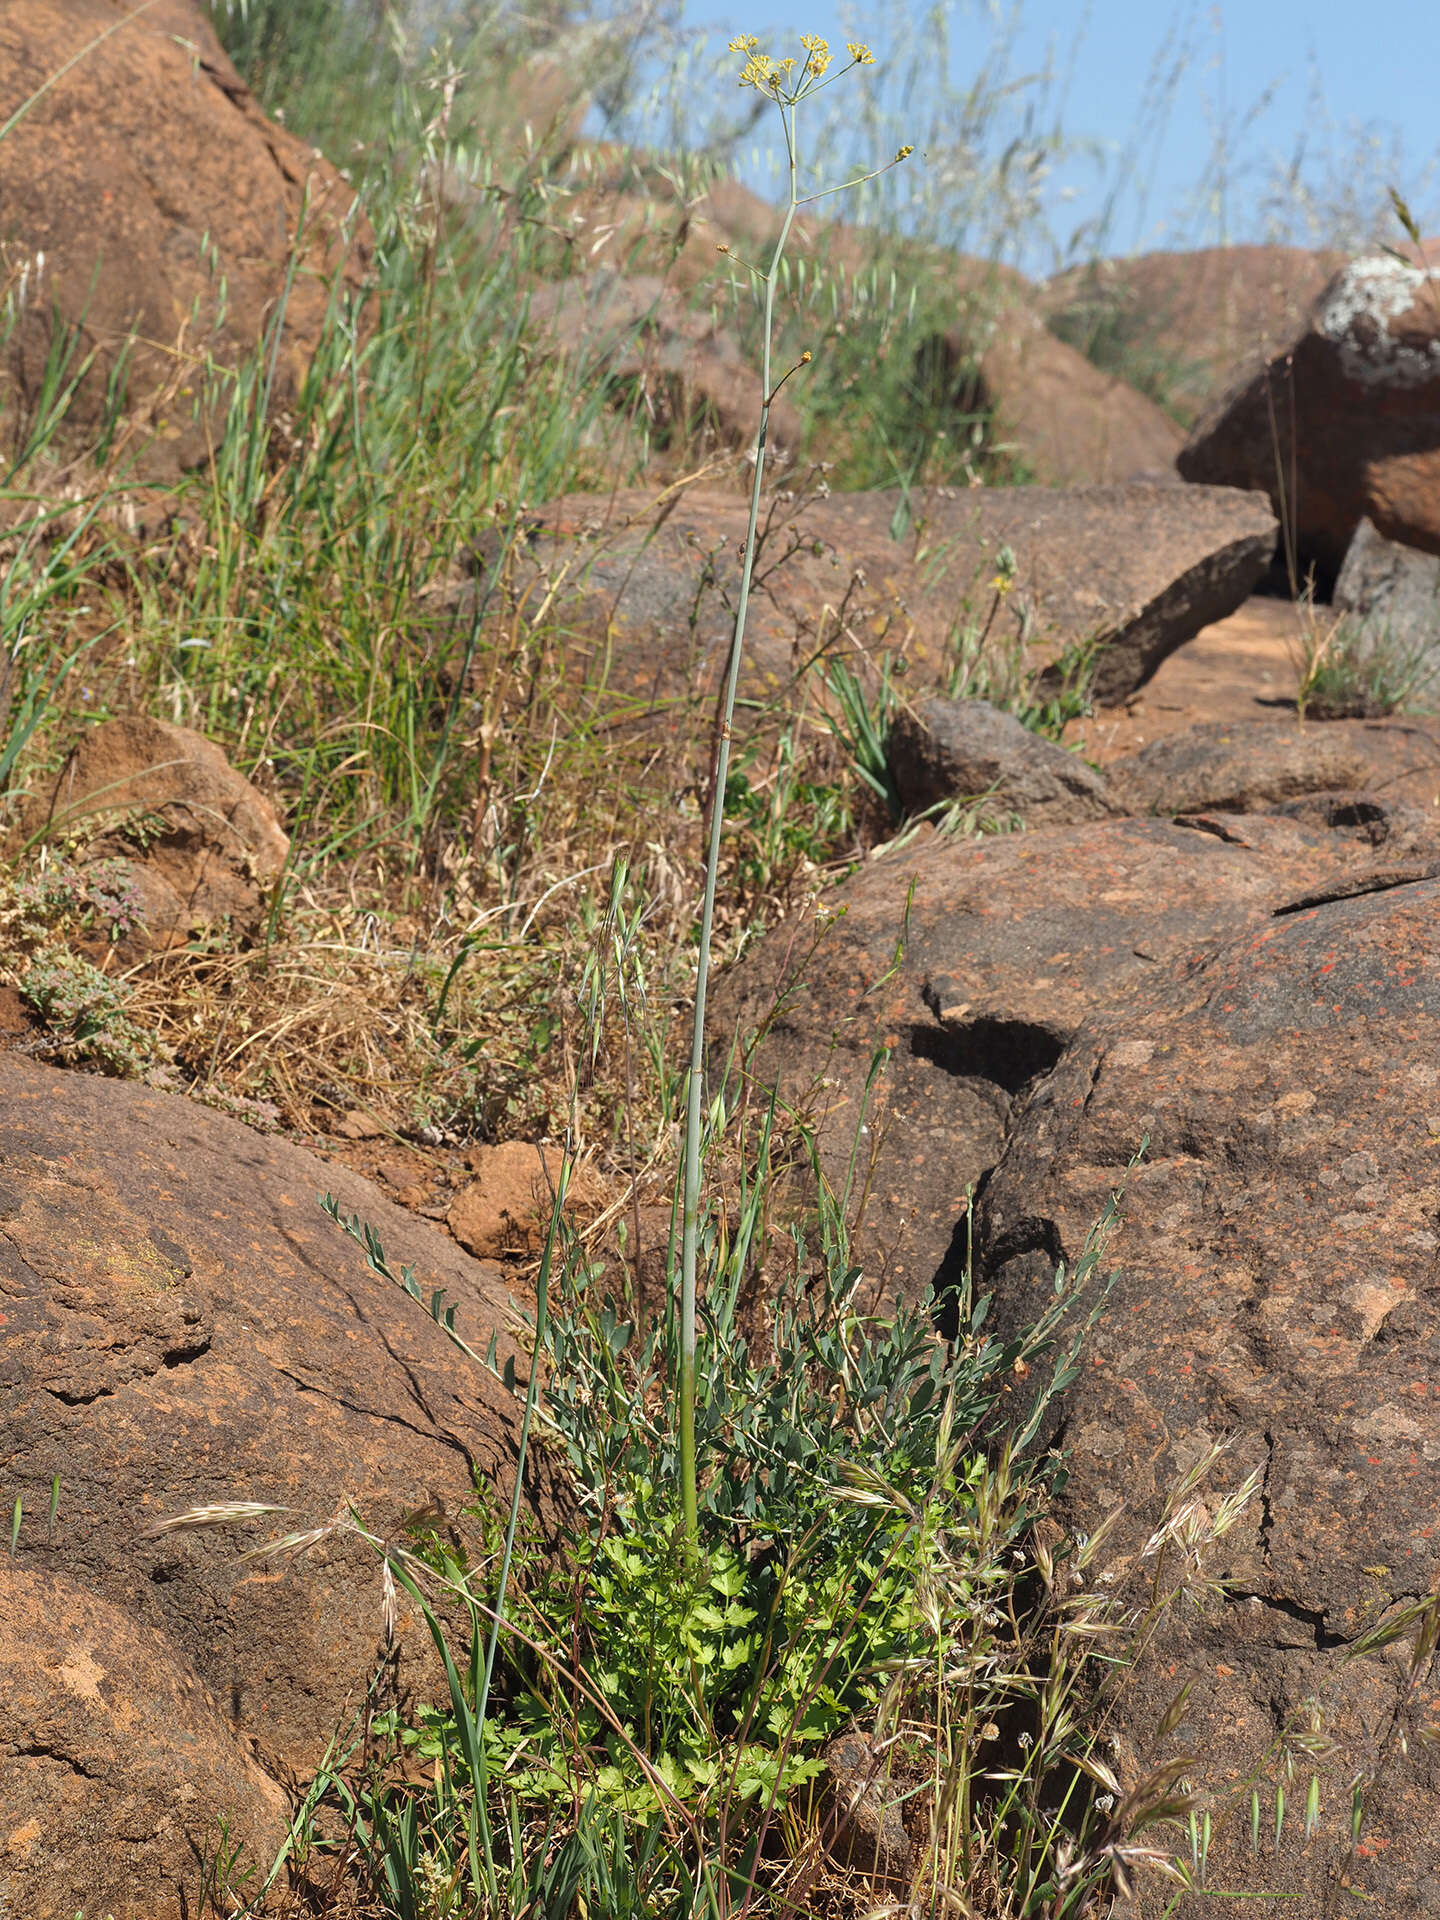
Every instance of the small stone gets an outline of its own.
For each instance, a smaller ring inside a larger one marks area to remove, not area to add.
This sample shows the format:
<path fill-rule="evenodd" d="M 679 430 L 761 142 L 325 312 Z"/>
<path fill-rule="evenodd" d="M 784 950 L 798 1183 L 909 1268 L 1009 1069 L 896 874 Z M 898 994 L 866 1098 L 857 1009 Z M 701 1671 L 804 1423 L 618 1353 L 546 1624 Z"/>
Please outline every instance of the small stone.
<path fill-rule="evenodd" d="M 479 1260 L 537 1252 L 543 1241 L 550 1208 L 552 1187 L 561 1172 L 559 1151 L 516 1140 L 494 1146 L 473 1148 L 465 1155 L 466 1165 L 476 1177 L 462 1188 L 450 1204 L 445 1217 L 455 1239 Z"/>
<path fill-rule="evenodd" d="M 257 937 L 268 913 L 270 890 L 285 870 L 290 843 L 271 802 L 231 766 L 220 747 L 194 731 L 140 715 L 124 715 L 83 732 L 50 789 L 31 804 L 25 821 L 29 830 L 103 829 L 85 846 L 86 865 L 121 859 L 127 863 L 142 923 L 119 943 L 125 958 L 182 944 L 194 933 L 225 923 L 240 937 Z"/>
<path fill-rule="evenodd" d="M 898 1796 L 886 1755 L 876 1753 L 862 1737 L 852 1731 L 833 1740 L 824 1752 L 828 1847 L 832 1857 L 843 1864 L 857 1866 L 888 1882 L 907 1885 L 914 1866 L 914 1852 L 897 1802 Z"/>
<path fill-rule="evenodd" d="M 939 804 L 991 795 L 987 805 L 995 811 L 1013 810 L 1027 824 L 1070 824 L 1118 812 L 1103 778 L 1078 755 L 1028 730 L 1012 715 L 983 700 L 953 700 L 935 697 L 896 714 L 888 745 L 888 759 L 900 799 L 909 812 L 921 812 Z"/>

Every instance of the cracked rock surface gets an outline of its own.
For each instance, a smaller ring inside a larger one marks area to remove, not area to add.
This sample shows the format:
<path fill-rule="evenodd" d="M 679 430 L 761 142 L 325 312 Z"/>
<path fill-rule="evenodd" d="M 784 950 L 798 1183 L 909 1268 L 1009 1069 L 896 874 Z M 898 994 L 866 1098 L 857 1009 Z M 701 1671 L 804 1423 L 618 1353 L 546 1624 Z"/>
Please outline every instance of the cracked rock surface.
<path fill-rule="evenodd" d="M 1318 1731 L 1287 1791 L 1296 1809 L 1319 1780 L 1320 1828 L 1307 1843 L 1297 1816 L 1281 1840 L 1290 1912 L 1303 1920 L 1352 1910 L 1339 1896 L 1350 1885 L 1386 1914 L 1440 1911 L 1417 1886 L 1433 1853 L 1440 1766 L 1418 1731 L 1434 1717 L 1430 1685 L 1409 1686 L 1410 1640 L 1353 1658 L 1359 1637 L 1435 1591 L 1440 1564 L 1440 880 L 1422 879 L 1290 911 L 1252 928 L 1197 968 L 1084 1025 L 1052 1075 L 1033 1090 L 977 1212 L 980 1276 L 1006 1326 L 1032 1318 L 1058 1257 L 1072 1257 L 1143 1139 L 1151 1143 L 1125 1194 L 1125 1223 L 1106 1265 L 1119 1275 L 1063 1408 L 1068 1518 L 1088 1529 L 1124 1500 L 1110 1561 L 1122 1567 L 1158 1522 L 1166 1492 L 1222 1437 L 1234 1443 L 1201 1490 L 1202 1522 L 1214 1518 L 1217 1498 L 1255 1471 L 1257 1490 L 1211 1561 L 1233 1584 L 1228 1598 L 1174 1621 L 1121 1703 L 1116 1736 L 1132 1774 L 1179 1748 L 1195 1753 L 1194 1781 L 1216 1797 L 1210 1884 L 1247 1890 L 1274 1885 L 1274 1859 L 1251 1857 L 1249 1799 L 1252 1770 L 1271 1822 L 1281 1735 Z M 1178 1728 L 1161 1752 L 1153 1739 L 1166 1707 L 1185 1683 L 1194 1683 Z M 1352 1782 L 1367 1778 L 1361 1846 L 1351 1847 Z"/>
<path fill-rule="evenodd" d="M 891 850 L 832 895 L 836 913 L 822 924 L 782 923 L 718 984 L 712 996 L 712 1060 L 723 1064 L 734 1036 L 762 1035 L 749 1064 L 755 1081 L 816 1118 L 822 1164 L 837 1187 L 844 1184 L 860 1126 L 854 1193 L 869 1185 L 862 1244 L 868 1266 L 888 1295 L 922 1299 L 933 1280 L 942 1288 L 955 1279 L 966 1255 L 966 1194 L 999 1160 L 1010 1127 L 1087 1018 L 1125 1009 L 1158 979 L 1186 978 L 1242 930 L 1268 930 L 1276 914 L 1315 890 L 1374 884 L 1375 870 L 1390 867 L 1391 815 L 1378 803 L 1305 820 L 1224 813 L 1173 821 L 1127 819 L 972 840 L 939 837 Z M 892 1049 L 888 1066 L 866 1096 L 872 1061 L 882 1043 Z"/>
<path fill-rule="evenodd" d="M 1432 811 L 1440 794 L 1440 727 L 1432 717 L 1397 716 L 1382 720 L 1336 720 L 1297 728 L 1295 721 L 1208 722 L 1158 739 L 1136 753 L 1114 761 L 1105 769 L 1116 799 L 1134 813 L 1164 815 L 1211 809 L 1254 813 L 1298 803 L 1314 795 L 1364 794 L 1390 807 L 1409 806 Z"/>
<path fill-rule="evenodd" d="M 17 1694 L 0 1672 L 0 1770 L 26 1747 L 61 1752 L 44 1729 L 74 1719 L 66 1673 L 86 1675 L 96 1722 L 75 1755 L 90 1771 L 83 1813 L 106 1873 L 71 1896 L 56 1864 L 76 1805 L 60 1791 L 36 1801 L 35 1890 L 53 1880 L 59 1911 L 178 1914 L 181 1840 L 210 1838 L 229 1795 L 265 1825 L 271 1803 L 256 1782 L 306 1776 L 361 1696 L 382 1646 L 380 1570 L 374 1553 L 353 1540 L 331 1539 L 284 1567 L 237 1565 L 236 1554 L 271 1535 L 237 1528 L 143 1538 L 145 1527 L 163 1517 L 200 1505 L 258 1500 L 290 1509 L 269 1523 L 276 1533 L 327 1520 L 349 1500 L 379 1537 L 403 1536 L 408 1516 L 422 1507 L 462 1534 L 476 1479 L 508 1489 L 515 1453 L 511 1398 L 468 1364 L 419 1306 L 368 1269 L 362 1253 L 321 1212 L 315 1196 L 328 1188 L 379 1232 L 389 1257 L 458 1305 L 458 1329 L 481 1348 L 511 1313 L 498 1274 L 383 1198 L 368 1181 L 176 1096 L 53 1069 L 0 1052 L 0 1484 L 24 1503 L 3 1617 L 13 1625 L 2 1665 L 26 1667 L 26 1690 Z M 133 1833 L 149 1754 L 159 1768 L 165 1752 L 155 1700 L 178 1689 L 174 1738 L 185 1791 L 152 1846 Z M 30 1841 L 0 1828 L 0 1885 L 15 1912 L 52 1911 L 30 1888 Z M 401 1686 L 426 1659 L 424 1630 L 401 1619 Z M 35 1666 L 24 1620 L 48 1620 L 56 1661 Z M 128 1728 L 136 1743 L 135 1780 L 105 1749 Z M 61 1490 L 53 1529 L 46 1524 L 53 1478 Z"/>

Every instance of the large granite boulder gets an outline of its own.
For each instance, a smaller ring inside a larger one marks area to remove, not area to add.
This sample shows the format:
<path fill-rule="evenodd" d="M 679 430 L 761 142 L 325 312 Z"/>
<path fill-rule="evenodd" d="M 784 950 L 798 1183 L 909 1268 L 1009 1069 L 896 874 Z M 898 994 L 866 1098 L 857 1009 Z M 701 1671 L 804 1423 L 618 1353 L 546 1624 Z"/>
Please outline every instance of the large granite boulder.
<path fill-rule="evenodd" d="M 0 1053 L 0 1485 L 23 1504 L 3 1659 L 15 1668 L 34 1656 L 23 1687 L 0 1686 L 0 1752 L 27 1752 L 87 1771 L 85 1786 L 53 1779 L 37 1759 L 34 1829 L 0 1856 L 0 1887 L 37 1888 L 50 1870 L 61 1888 L 109 1848 L 107 1871 L 86 1890 L 87 1910 L 179 1920 L 196 1886 L 177 1881 L 177 1861 L 213 1840 L 215 1818 L 231 1810 L 262 1839 L 273 1830 L 270 1782 L 307 1778 L 385 1652 L 378 1557 L 342 1530 L 293 1563 L 237 1565 L 237 1552 L 267 1536 L 228 1528 L 148 1536 L 151 1525 L 186 1509 L 240 1501 L 278 1504 L 277 1532 L 357 1511 L 380 1538 L 405 1540 L 414 1513 L 465 1540 L 477 1483 L 508 1499 L 515 1463 L 514 1403 L 496 1380 L 467 1363 L 420 1306 L 377 1275 L 316 1204 L 326 1188 L 375 1227 L 393 1261 L 412 1260 L 425 1287 L 444 1286 L 473 1345 L 499 1330 L 503 1354 L 512 1313 L 499 1276 L 343 1168 L 171 1095 L 40 1066 L 15 1053 Z M 432 1682 L 428 1636 L 415 1620 L 401 1623 L 401 1689 Z M 538 1461 L 531 1493 L 537 1512 L 552 1513 L 558 1490 Z M 75 1725 L 74 1689 L 98 1689 L 90 1726 Z M 127 1728 L 135 1746 L 128 1766 L 117 1744 Z M 52 1483 L 59 1478 L 58 1514 L 48 1525 Z"/>
<path fill-rule="evenodd" d="M 1289 902 L 1376 865 L 1368 817 L 1330 822 L 1207 814 L 1184 823 L 1121 819 L 975 840 L 936 838 L 877 858 L 829 898 L 817 923 L 781 922 L 711 994 L 712 1062 L 721 1071 L 735 1042 L 752 1043 L 747 1075 L 815 1122 L 823 1167 L 837 1188 L 850 1183 L 852 1206 L 865 1196 L 863 1248 L 879 1291 L 920 1300 L 932 1283 L 948 1286 L 965 1258 L 966 1193 L 993 1168 L 1030 1087 L 1050 1071 L 1087 1018 L 1124 1007 L 1158 979 L 1192 970 L 1242 929 L 1261 933 Z M 870 1085 L 872 1062 L 883 1044 L 891 1055 L 878 1084 Z"/>
<path fill-rule="evenodd" d="M 943 685 L 956 663 L 965 629 L 981 634 L 1002 668 L 1013 669 L 1018 654 L 1047 690 L 1088 671 L 1100 702 L 1122 701 L 1175 648 L 1241 603 L 1269 562 L 1276 534 L 1273 517 L 1259 496 L 1166 485 L 1055 489 L 1027 488 L 775 497 L 764 514 L 747 638 L 746 693 L 762 701 L 782 695 L 817 656 L 834 651 L 898 657 L 918 687 Z M 540 512 L 522 563 L 555 585 L 555 616 L 619 698 L 634 700 L 649 717 L 686 694 L 711 699 L 728 655 L 748 511 L 737 496 L 691 490 L 658 503 L 642 492 L 568 496 Z M 452 609 L 455 631 L 469 630 L 473 588 Z M 492 577 L 482 557 L 480 592 L 489 591 Z"/>
<path fill-rule="evenodd" d="M 363 285 L 368 241 L 348 187 L 315 151 L 262 114 L 222 50 L 207 11 L 193 0 L 7 0 L 0 8 L 0 124 L 17 115 L 0 144 L 0 280 L 19 309 L 0 362 L 5 444 L 11 452 L 33 427 L 56 319 L 78 333 L 71 374 L 94 355 L 55 444 L 64 451 L 84 450 L 105 419 L 108 385 L 124 363 L 121 437 L 148 444 L 147 469 L 162 476 L 205 458 L 215 425 L 193 417 L 205 357 L 231 367 L 256 346 L 285 303 L 272 392 L 278 401 L 294 389 L 320 337 L 334 274 L 344 271 L 354 292 Z M 298 244 L 300 269 L 291 276 L 288 262 Z"/>
<path fill-rule="evenodd" d="M 1323 591 L 1335 581 L 1360 520 L 1367 517 L 1385 537 L 1440 554 L 1440 292 L 1426 269 L 1386 255 L 1349 262 L 1325 287 L 1300 333 L 1261 369 L 1215 403 L 1198 424 L 1177 463 L 1187 481 L 1264 490 L 1288 525 L 1302 579 L 1313 568 Z"/>
<path fill-rule="evenodd" d="M 1005 300 L 993 313 L 976 312 L 945 338 L 946 355 L 959 376 L 957 399 L 964 411 L 987 415 L 987 442 L 990 453 L 1007 459 L 1031 482 L 1048 487 L 1102 485 L 1169 476 L 1185 436 L 1158 404 L 1115 372 L 1104 370 L 1045 326 L 1034 290 L 1027 287 L 1023 295 Z"/>
<path fill-rule="evenodd" d="M 1254 1496 L 1207 1553 L 1207 1575 L 1229 1583 L 1205 1604 L 1173 1613 L 1109 1709 L 1124 1786 L 1179 1750 L 1213 1817 L 1206 1886 L 1241 1896 L 1282 1896 L 1298 1920 L 1358 1911 L 1421 1915 L 1440 1910 L 1434 1846 L 1440 1764 L 1431 1736 L 1436 1676 L 1412 1621 L 1392 1646 L 1367 1650 L 1363 1637 L 1428 1601 L 1440 1582 L 1436 1497 L 1440 1459 L 1440 880 L 1395 885 L 1378 873 L 1368 893 L 1273 915 L 1221 950 L 1084 1025 L 1051 1076 L 1034 1088 L 982 1199 L 976 1232 L 980 1287 L 993 1291 L 998 1325 L 1019 1326 L 1049 1297 L 1054 1261 L 1073 1258 L 1134 1153 L 1150 1143 L 1124 1194 L 1124 1225 L 1107 1264 L 1119 1275 L 1060 1413 L 1068 1464 L 1065 1519 L 1087 1530 L 1124 1504 L 1096 1573 L 1123 1597 L 1131 1571 L 1155 1579 L 1154 1559 L 1139 1563 L 1170 1489 L 1223 1439 L 1231 1450 L 1199 1491 L 1191 1519 L 1202 1538 L 1212 1532 L 1220 1499 L 1254 1472 Z M 1158 1883 L 1142 1891 L 1136 1913 L 1196 1916 L 1214 1904 Z M 1166 1707 L 1190 1686 L 1171 1738 L 1155 1740 Z M 1261 1799 L 1262 1843 L 1252 1852 L 1251 1784 Z M 1290 1808 L 1276 1841 L 1276 1787 Z"/>

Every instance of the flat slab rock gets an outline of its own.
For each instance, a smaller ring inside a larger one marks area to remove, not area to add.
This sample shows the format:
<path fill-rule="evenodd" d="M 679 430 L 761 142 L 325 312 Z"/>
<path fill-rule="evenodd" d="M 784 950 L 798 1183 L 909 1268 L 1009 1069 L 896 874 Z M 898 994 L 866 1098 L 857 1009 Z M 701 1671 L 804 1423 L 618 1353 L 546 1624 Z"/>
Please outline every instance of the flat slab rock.
<path fill-rule="evenodd" d="M 1419 716 L 1399 716 L 1379 721 L 1341 720 L 1297 724 L 1295 720 L 1205 723 L 1155 740 L 1135 754 L 1112 761 L 1105 770 L 1114 798 L 1136 813 L 1162 815 L 1207 810 L 1254 812 L 1325 793 L 1373 795 L 1392 807 L 1409 806 L 1434 816 L 1440 808 L 1440 721 Z"/>
<path fill-rule="evenodd" d="M 1164 735 L 1211 722 L 1272 721 L 1294 708 L 1300 623 L 1293 603 L 1257 593 L 1235 613 L 1209 627 L 1168 657 L 1144 688 L 1121 707 L 1094 711 L 1067 723 L 1061 740 L 1103 769 Z"/>
<path fill-rule="evenodd" d="M 392 1260 L 413 1262 L 423 1284 L 444 1286 L 473 1345 L 509 1324 L 510 1307 L 496 1270 L 476 1264 L 436 1229 L 398 1210 L 364 1179 L 172 1095 L 46 1067 L 0 1052 L 0 1485 L 24 1503 L 18 1550 L 7 1566 L 8 1659 L 22 1666 L 46 1616 L 59 1656 L 0 1709 L 0 1747 L 32 1748 L 66 1765 L 75 1685 L 96 1693 L 94 1722 L 71 1756 L 86 1766 L 117 1727 L 156 1728 L 153 1688 L 179 1689 L 175 1738 L 195 1746 L 170 1779 L 171 1816 L 151 1848 L 135 1843 L 135 1807 L 161 1791 L 164 1743 L 138 1747 L 133 1769 L 95 1762 L 81 1826 L 67 1825 L 78 1787 L 35 1800 L 39 1834 L 0 1853 L 0 1881 L 18 1912 L 49 1912 L 36 1888 L 64 1889 L 63 1909 L 180 1920 L 175 1862 L 185 1853 L 186 1895 L 193 1895 L 193 1844 L 208 1843 L 229 1782 L 265 1832 L 269 1806 L 255 1779 L 306 1778 L 366 1685 L 382 1646 L 380 1569 L 372 1552 L 338 1537 L 282 1569 L 236 1565 L 237 1552 L 269 1536 L 247 1528 L 143 1538 L 149 1523 L 199 1505 L 259 1500 L 287 1507 L 275 1530 L 326 1521 L 349 1500 L 379 1536 L 404 1535 L 408 1514 L 436 1507 L 463 1538 L 476 1478 L 505 1490 L 513 1483 L 515 1429 L 511 1397 L 459 1355 L 421 1309 L 377 1276 L 316 1204 L 326 1188 L 376 1227 Z M 428 1679 L 427 1635 L 412 1619 L 402 1622 L 402 1685 Z M 53 1475 L 61 1488 L 54 1534 L 45 1524 Z M 111 1867 L 82 1888 L 76 1880 L 107 1854 Z M 550 1512 L 550 1484 L 533 1486 L 536 1507 Z"/>
<path fill-rule="evenodd" d="M 1241 604 L 1271 560 L 1277 527 L 1262 497 L 1225 490 L 1137 484 L 1099 487 L 938 490 L 913 496 L 910 524 L 898 491 L 775 500 L 764 519 L 748 628 L 745 691 L 759 698 L 779 696 L 823 650 L 903 656 L 918 688 L 943 683 L 962 627 L 990 625 L 989 646 L 1014 649 L 1024 625 L 1029 664 L 1058 684 L 1067 660 L 1080 645 L 1094 646 L 1094 692 L 1101 702 L 1123 701 L 1176 647 Z M 658 506 L 651 494 L 571 495 L 544 509 L 525 553 L 527 565 L 552 581 L 565 574 L 554 606 L 561 625 L 608 666 L 611 688 L 649 711 L 663 699 L 717 688 L 729 652 L 747 507 L 738 496 L 691 490 Z M 1012 590 L 998 604 L 994 587 L 1001 549 L 1009 547 L 1018 565 Z"/>
<path fill-rule="evenodd" d="M 1128 1507 L 1107 1554 L 1117 1593 L 1170 1488 L 1221 1438 L 1234 1444 L 1200 1493 L 1205 1515 L 1253 1469 L 1260 1487 L 1231 1532 L 1210 1551 L 1209 1572 L 1233 1582 L 1227 1598 L 1173 1618 L 1116 1709 L 1124 1785 L 1174 1750 L 1193 1753 L 1192 1781 L 1216 1806 L 1209 1884 L 1246 1893 L 1282 1890 L 1297 1920 L 1351 1912 L 1339 1890 L 1353 1884 L 1372 1913 L 1440 1912 L 1434 1828 L 1440 1761 L 1418 1729 L 1433 1718 L 1433 1674 L 1408 1689 L 1409 1643 L 1350 1659 L 1356 1638 L 1440 1583 L 1436 1497 L 1440 1415 L 1440 881 L 1433 879 L 1318 905 L 1261 923 L 1184 977 L 1084 1026 L 1049 1079 L 1035 1088 L 978 1210 L 980 1276 L 1002 1325 L 1022 1324 L 1042 1302 L 1055 1258 L 1073 1256 L 1144 1137 L 1150 1148 L 1126 1189 L 1123 1227 L 1109 1260 L 1119 1277 L 1063 1408 L 1068 1520 L 1090 1529 L 1123 1498 Z M 1281 1846 L 1251 1855 L 1248 1774 L 1255 1768 L 1269 1834 L 1281 1731 L 1308 1728 L 1312 1715 L 1331 1746 L 1299 1757 Z M 1168 1906 L 1175 1889 L 1153 1882 L 1136 1912 L 1199 1914 L 1209 1902 Z M 1193 1688 L 1171 1740 L 1157 1752 L 1154 1735 L 1166 1707 L 1185 1683 Z M 1351 1781 L 1366 1777 L 1363 1844 L 1351 1850 Z M 1312 1772 L 1319 1782 L 1319 1829 L 1307 1844 L 1302 1811 Z"/>
<path fill-rule="evenodd" d="M 837 891 L 822 922 L 778 925 L 712 992 L 713 1060 L 718 1071 L 735 1037 L 764 1033 L 750 1060 L 751 1075 L 816 1120 L 827 1176 L 841 1186 L 859 1133 L 855 1197 L 869 1184 L 863 1246 L 867 1264 L 885 1293 L 916 1299 L 957 1279 L 965 1256 L 966 1192 L 995 1164 L 1029 1087 L 1053 1068 L 1074 1033 L 1091 1015 L 1121 1009 L 1159 978 L 1182 977 L 1241 930 L 1267 928 L 1278 910 L 1314 889 L 1351 882 L 1385 859 L 1372 822 L 1335 831 L 1324 821 L 1206 815 L 1184 824 L 1130 819 L 976 839 L 933 838 L 874 860 Z M 889 1046 L 890 1064 L 867 1104 L 866 1087 L 875 1051 Z"/>

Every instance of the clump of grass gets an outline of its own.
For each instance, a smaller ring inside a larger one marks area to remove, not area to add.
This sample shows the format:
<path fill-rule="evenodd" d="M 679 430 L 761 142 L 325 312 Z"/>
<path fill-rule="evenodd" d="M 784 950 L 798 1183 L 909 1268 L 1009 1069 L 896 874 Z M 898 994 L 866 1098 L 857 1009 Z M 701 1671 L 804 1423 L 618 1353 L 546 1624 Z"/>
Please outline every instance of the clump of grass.
<path fill-rule="evenodd" d="M 119 858 L 81 863 L 73 848 L 48 850 L 28 876 L 0 872 L 0 982 L 15 987 L 38 1024 L 33 1049 L 61 1065 L 86 1065 L 121 1078 L 143 1077 L 167 1062 L 166 1045 L 138 1014 L 132 987 L 107 969 L 113 945 L 141 925 L 141 909 L 129 863 Z"/>
<path fill-rule="evenodd" d="M 1017 562 L 1013 549 L 1002 545 L 994 556 L 992 577 L 984 583 L 985 611 L 980 618 L 967 607 L 950 636 L 945 681 L 947 694 L 954 699 L 981 699 L 1016 717 L 1027 729 L 1059 742 L 1068 723 L 1090 713 L 1095 643 L 1082 640 L 1068 644 L 1056 664 L 1040 675 L 1032 665 L 1034 613 L 1022 594 L 1016 592 Z"/>
<path fill-rule="evenodd" d="M 1428 704 L 1437 678 L 1434 645 L 1430 639 L 1397 635 L 1384 623 L 1348 615 L 1326 616 L 1306 594 L 1297 603 L 1297 632 L 1292 648 L 1297 678 L 1296 704 L 1300 719 L 1376 718 Z"/>
<path fill-rule="evenodd" d="M 812 1209 L 773 1231 L 775 1114 L 730 1157 L 739 1182 L 704 1221 L 705 1325 L 698 1390 L 699 1534 L 691 1541 L 675 1508 L 677 1302 L 647 1328 L 606 1264 L 564 1226 L 564 1179 L 557 1194 L 532 1331 L 544 1366 L 499 1369 L 569 1466 L 579 1508 L 567 1557 L 556 1564 L 524 1524 L 518 1475 L 508 1509 L 480 1486 L 468 1553 L 435 1535 L 381 1542 L 352 1514 L 298 1527 L 246 1556 L 278 1566 L 342 1531 L 376 1553 L 387 1632 L 403 1591 L 427 1626 L 448 1681 L 439 1703 L 408 1717 L 377 1701 L 365 1755 L 342 1743 L 305 1800 L 285 1857 L 302 1857 L 313 1884 L 349 1854 L 384 1914 L 526 1913 L 549 1899 L 604 1913 L 859 1916 L 882 1904 L 1051 1920 L 1097 1913 L 1143 1869 L 1202 1884 L 1210 1830 L 1185 1786 L 1188 1758 L 1162 1758 L 1125 1784 L 1106 1757 L 1105 1732 L 1131 1663 L 1150 1655 L 1173 1611 L 1214 1598 L 1213 1555 L 1257 1492 L 1258 1474 L 1219 1497 L 1205 1487 L 1226 1453 L 1217 1445 L 1178 1484 L 1139 1552 L 1118 1556 L 1112 1518 L 1083 1539 L 1043 1523 L 1058 1461 L 1033 1444 L 1106 1296 L 1102 1272 L 1113 1202 L 1036 1327 L 1005 1342 L 988 1330 L 986 1303 L 964 1286 L 954 1344 L 938 1348 L 926 1312 L 867 1313 L 841 1207 L 814 1170 Z M 868 1794 L 905 1836 L 882 1861 L 855 1854 L 827 1754 L 832 1736 L 857 1729 L 874 1762 Z M 370 1262 L 426 1310 L 477 1365 L 452 1308 L 407 1269 L 395 1273 L 373 1231 L 350 1220 Z M 230 1507 L 176 1517 L 171 1527 L 269 1519 Z M 1154 1734 L 1160 1754 L 1183 1710 L 1183 1694 Z M 338 1809 L 351 1840 L 339 1855 L 326 1809 Z"/>

